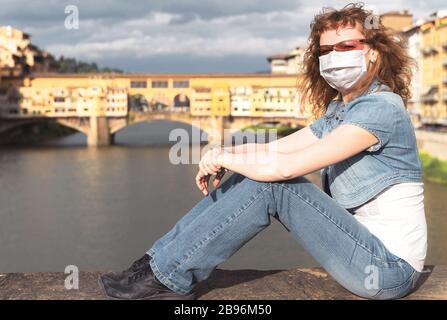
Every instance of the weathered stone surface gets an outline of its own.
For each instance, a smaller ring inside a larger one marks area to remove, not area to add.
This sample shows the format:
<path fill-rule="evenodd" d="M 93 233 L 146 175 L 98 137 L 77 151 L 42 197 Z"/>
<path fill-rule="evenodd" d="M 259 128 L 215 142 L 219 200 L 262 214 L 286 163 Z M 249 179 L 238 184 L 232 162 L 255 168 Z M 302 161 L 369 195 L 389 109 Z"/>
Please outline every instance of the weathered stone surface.
<path fill-rule="evenodd" d="M 198 293 L 199 299 L 217 299 L 221 300 L 236 299 L 279 299 L 283 300 L 290 299 L 360 299 L 343 288 L 322 269 L 315 268 L 311 269 L 300 269 L 269 271 L 243 270 L 216 270 L 209 279 L 198 286 Z M 104 299 L 97 285 L 97 279 L 101 272 L 80 272 L 79 290 L 66 290 L 64 285 L 65 273 L 20 273 L 0 274 L 0 299 Z M 439 266 L 437 267 L 428 267 L 429 272 L 424 274 L 420 282 L 420 288 L 405 299 L 447 299 L 447 266 Z"/>

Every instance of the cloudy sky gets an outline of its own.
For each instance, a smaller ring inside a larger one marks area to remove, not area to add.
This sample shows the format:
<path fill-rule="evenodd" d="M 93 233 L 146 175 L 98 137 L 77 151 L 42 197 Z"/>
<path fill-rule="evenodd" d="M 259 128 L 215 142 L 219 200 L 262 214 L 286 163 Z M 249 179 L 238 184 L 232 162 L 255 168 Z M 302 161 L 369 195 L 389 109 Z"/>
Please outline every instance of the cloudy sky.
<path fill-rule="evenodd" d="M 309 31 L 309 24 L 313 16 L 320 11 L 322 7 L 341 7 L 350 1 L 314 0 L 310 1 L 296 0 L 135 0 L 128 1 L 118 0 L 32 0 L 0 0 L 0 24 L 14 26 L 30 34 L 34 43 L 57 56 L 64 55 L 87 61 L 95 61 L 101 66 L 117 67 L 129 72 L 256 72 L 268 70 L 266 57 L 272 54 L 285 52 L 305 42 Z M 422 18 L 439 9 L 447 9 L 444 0 L 378 0 L 363 2 L 377 13 L 395 10 L 409 9 L 417 18 Z M 67 15 L 65 8 L 70 5 L 77 6 L 79 13 L 79 29 L 66 29 L 65 22 Z"/>

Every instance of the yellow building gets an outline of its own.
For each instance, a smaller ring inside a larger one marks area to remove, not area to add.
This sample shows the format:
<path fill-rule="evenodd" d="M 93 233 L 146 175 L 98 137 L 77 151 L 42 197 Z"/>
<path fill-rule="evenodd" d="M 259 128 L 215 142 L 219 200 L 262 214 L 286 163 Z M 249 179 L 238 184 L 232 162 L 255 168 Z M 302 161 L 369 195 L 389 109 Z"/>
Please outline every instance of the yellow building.
<path fill-rule="evenodd" d="M 421 107 L 422 79 L 424 71 L 423 67 L 422 42 L 422 32 L 420 31 L 420 27 L 424 22 L 423 20 L 419 20 L 413 25 L 404 30 L 402 33 L 407 42 L 409 55 L 414 59 L 415 63 L 412 67 L 412 73 L 413 75 L 411 83 L 411 97 L 407 103 L 407 109 L 412 120 L 414 126 L 418 127 L 422 125 L 421 120 Z"/>
<path fill-rule="evenodd" d="M 125 88 L 113 87 L 106 83 L 99 83 L 95 85 L 86 87 L 63 87 L 59 86 L 45 87 L 19 87 L 20 101 L 16 106 L 11 106 L 1 114 L 2 116 L 10 118 L 20 117 L 21 118 L 41 116 L 46 117 L 88 117 L 92 115 L 101 115 L 109 117 L 119 117 L 126 116 L 128 111 L 127 106 L 127 91 Z"/>
<path fill-rule="evenodd" d="M 271 73 L 278 74 L 297 74 L 303 72 L 303 60 L 304 54 L 306 50 L 306 47 L 297 47 L 292 50 L 286 53 L 282 53 L 274 55 L 267 57 L 267 61 L 268 61 L 270 65 L 270 69 Z"/>
<path fill-rule="evenodd" d="M 447 125 L 447 14 L 436 13 L 430 19 L 421 25 L 420 29 L 422 33 L 422 67 L 423 69 L 422 82 L 421 109 L 422 123 L 439 124 Z"/>
<path fill-rule="evenodd" d="M 51 55 L 31 44 L 30 36 L 27 34 L 10 26 L 0 27 L 0 76 L 20 76 L 32 72 L 47 72 L 53 70 L 55 67 L 55 60 Z"/>
<path fill-rule="evenodd" d="M 391 29 L 397 32 L 402 32 L 413 24 L 413 16 L 409 11 L 405 10 L 401 12 L 397 11 L 387 12 L 381 15 L 380 16 L 380 20 L 382 24 L 386 27 Z M 372 20 L 371 23 L 375 23 Z"/>
<path fill-rule="evenodd" d="M 191 113 L 197 116 L 206 116 L 211 114 L 211 103 L 212 99 L 211 92 L 211 88 L 207 87 L 201 87 L 197 86 L 191 88 L 191 101 L 194 101 L 190 106 Z"/>
<path fill-rule="evenodd" d="M 211 114 L 218 116 L 226 116 L 230 115 L 231 111 L 230 100 L 230 93 L 228 83 L 221 81 L 223 82 L 218 82 L 214 84 L 211 93 Z"/>
<path fill-rule="evenodd" d="M 254 105 L 255 101 L 258 97 L 253 93 L 259 88 L 254 88 L 250 86 L 240 86 L 236 87 L 230 87 L 231 105 L 231 114 L 234 116 L 249 116 L 254 113 L 255 110 Z"/>

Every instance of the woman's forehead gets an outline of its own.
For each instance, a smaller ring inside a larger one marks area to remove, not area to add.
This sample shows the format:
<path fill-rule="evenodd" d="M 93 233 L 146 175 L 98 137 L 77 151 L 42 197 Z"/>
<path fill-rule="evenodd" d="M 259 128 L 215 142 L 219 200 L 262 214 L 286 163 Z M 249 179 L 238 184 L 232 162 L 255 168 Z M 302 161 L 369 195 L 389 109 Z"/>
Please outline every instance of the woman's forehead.
<path fill-rule="evenodd" d="M 320 37 L 320 45 L 332 45 L 341 41 L 345 41 L 346 40 L 363 38 L 364 36 L 360 30 L 356 27 L 348 26 L 343 27 L 339 27 L 338 29 L 329 29 L 323 32 Z"/>

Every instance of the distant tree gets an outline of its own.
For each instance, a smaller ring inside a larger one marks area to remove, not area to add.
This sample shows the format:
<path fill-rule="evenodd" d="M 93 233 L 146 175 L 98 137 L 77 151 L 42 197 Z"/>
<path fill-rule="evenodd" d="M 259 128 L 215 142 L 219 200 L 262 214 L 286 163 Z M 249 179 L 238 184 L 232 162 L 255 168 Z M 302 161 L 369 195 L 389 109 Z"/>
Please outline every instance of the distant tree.
<path fill-rule="evenodd" d="M 106 73 L 123 73 L 123 71 L 119 69 L 113 68 L 105 67 L 101 69 L 101 72 Z"/>
<path fill-rule="evenodd" d="M 123 71 L 119 69 L 106 67 L 102 68 L 98 68 L 98 65 L 94 62 L 90 63 L 82 61 L 78 61 L 73 58 L 66 58 L 62 55 L 57 61 L 57 71 L 60 73 L 96 73 L 100 72 L 101 73 L 112 73 L 110 72 L 119 73 L 123 73 Z"/>

